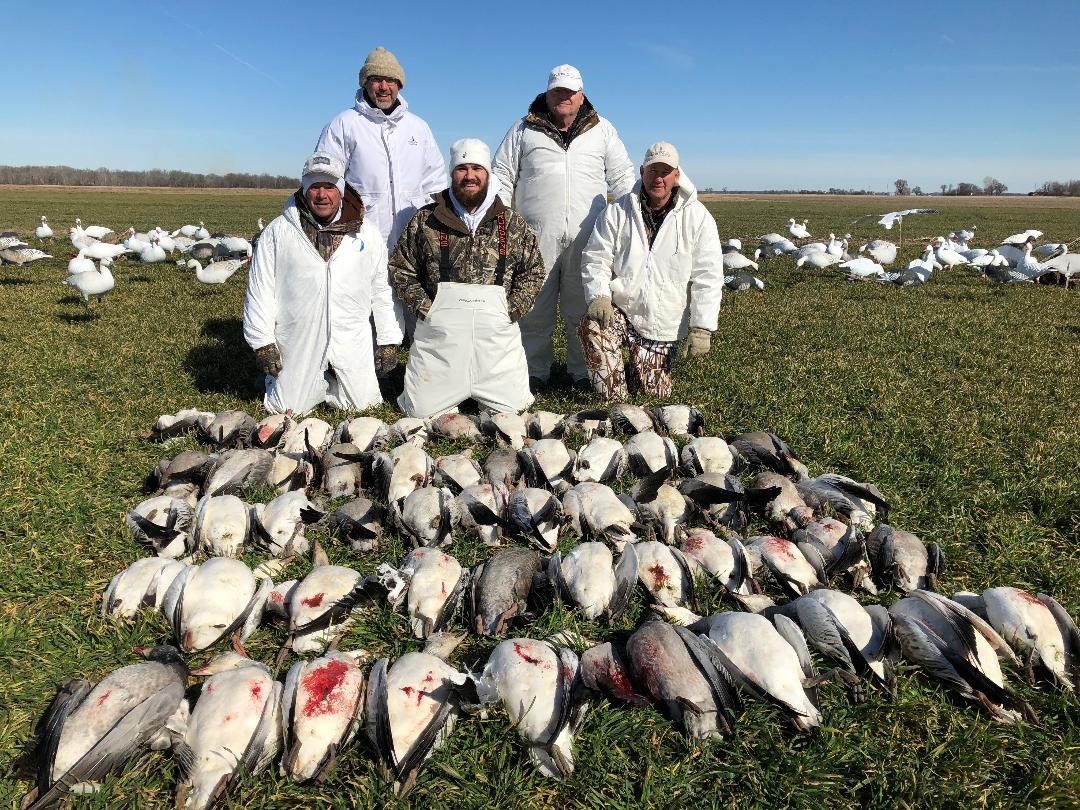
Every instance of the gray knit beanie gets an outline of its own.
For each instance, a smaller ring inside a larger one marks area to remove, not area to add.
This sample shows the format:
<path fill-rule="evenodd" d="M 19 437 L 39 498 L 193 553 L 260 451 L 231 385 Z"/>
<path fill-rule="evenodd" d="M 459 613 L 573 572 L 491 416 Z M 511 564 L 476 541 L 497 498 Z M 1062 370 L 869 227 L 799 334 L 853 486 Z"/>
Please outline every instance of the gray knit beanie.
<path fill-rule="evenodd" d="M 405 74 L 401 65 L 393 53 L 380 46 L 369 53 L 359 74 L 359 83 L 362 88 L 369 78 L 375 76 L 385 77 L 397 80 L 402 88 L 405 84 Z"/>

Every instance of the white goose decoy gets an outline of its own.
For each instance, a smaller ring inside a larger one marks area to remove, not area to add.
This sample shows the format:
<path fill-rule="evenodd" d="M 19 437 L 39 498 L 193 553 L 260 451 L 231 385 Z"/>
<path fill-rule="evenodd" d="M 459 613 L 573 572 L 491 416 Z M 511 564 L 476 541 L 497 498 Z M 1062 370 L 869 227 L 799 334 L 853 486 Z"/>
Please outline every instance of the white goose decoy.
<path fill-rule="evenodd" d="M 885 214 L 879 219 L 877 223 L 889 230 L 897 223 L 902 223 L 903 218 L 909 215 L 922 214 L 934 214 L 938 213 L 935 209 L 919 208 L 892 212 Z"/>
<path fill-rule="evenodd" d="M 186 264 L 187 268 L 195 270 L 198 281 L 207 284 L 221 284 L 225 282 L 249 260 L 245 258 L 214 262 L 204 267 L 195 259 L 188 260 Z"/>
<path fill-rule="evenodd" d="M 151 244 L 147 235 L 143 234 L 137 234 L 134 228 L 130 226 L 122 243 L 126 248 L 134 252 L 139 253 Z"/>
<path fill-rule="evenodd" d="M 808 220 L 804 219 L 801 223 L 796 223 L 795 218 L 789 218 L 787 231 L 793 238 L 800 239 L 809 238 L 810 234 L 807 228 Z"/>
<path fill-rule="evenodd" d="M 838 265 L 843 272 L 850 277 L 855 278 L 879 278 L 885 275 L 883 267 L 869 258 L 865 257 L 859 257 L 848 261 L 843 262 Z"/>
<path fill-rule="evenodd" d="M 813 251 L 801 256 L 796 262 L 796 267 L 801 268 L 804 264 L 808 264 L 816 268 L 821 269 L 832 265 L 837 264 L 841 261 L 841 256 L 834 255 L 826 251 L 817 250 L 819 251 Z"/>
<path fill-rule="evenodd" d="M 92 240 L 79 249 L 79 257 L 99 260 L 105 258 L 114 259 L 119 256 L 124 255 L 130 252 L 125 246 L 102 242 L 92 241 Z"/>
<path fill-rule="evenodd" d="M 758 270 L 758 264 L 745 256 L 735 248 L 724 250 L 723 257 L 723 268 L 728 271 L 744 269 L 750 267 Z"/>
<path fill-rule="evenodd" d="M 148 235 L 152 241 L 155 234 L 158 242 L 163 249 L 169 253 L 171 253 L 177 250 L 176 242 L 169 233 L 164 231 L 160 226 L 156 226 Z"/>
<path fill-rule="evenodd" d="M 171 232 L 171 237 L 181 236 L 199 239 L 208 238 L 209 234 L 207 231 L 205 236 L 198 235 L 200 231 L 206 231 L 204 224 L 201 220 L 198 226 L 189 224 L 182 226 L 176 230 Z"/>
<path fill-rule="evenodd" d="M 968 244 L 974 239 L 977 226 L 973 225 L 970 229 L 965 229 L 961 230 L 956 233 L 956 238 L 966 246 Z"/>
<path fill-rule="evenodd" d="M 92 259 L 81 256 L 76 256 L 69 261 L 67 269 L 68 275 L 73 275 L 84 272 L 93 271 L 97 269 Z"/>
<path fill-rule="evenodd" d="M 1019 247 L 1026 243 L 1031 242 L 1039 238 L 1043 235 L 1042 231 L 1029 229 L 1023 232 L 1011 235 L 1002 240 L 1002 245 L 1010 245 Z"/>
<path fill-rule="evenodd" d="M 948 245 L 947 241 L 939 237 L 936 241 L 935 256 L 938 262 L 945 268 L 950 268 L 969 263 L 967 258 Z"/>
<path fill-rule="evenodd" d="M 837 238 L 834 233 L 829 233 L 829 241 L 826 246 L 826 252 L 837 257 L 843 257 L 847 246 L 847 239 L 850 235 L 847 235 L 842 239 Z"/>
<path fill-rule="evenodd" d="M 164 262 L 168 256 L 165 249 L 160 243 L 160 236 L 156 233 L 151 236 L 151 242 L 139 252 L 140 258 L 144 263 L 157 263 Z"/>
<path fill-rule="evenodd" d="M 113 260 L 103 257 L 98 268 L 74 273 L 68 276 L 64 283 L 77 289 L 82 296 L 85 303 L 89 306 L 89 300 L 91 296 L 97 297 L 99 301 L 109 292 L 114 289 L 115 281 L 110 269 Z"/>
<path fill-rule="evenodd" d="M 42 215 L 40 220 L 41 224 L 36 228 L 35 233 L 36 236 L 39 240 L 52 239 L 54 235 L 52 228 L 48 225 L 46 216 Z"/>
<path fill-rule="evenodd" d="M 115 232 L 111 229 L 103 226 L 93 225 L 83 227 L 81 223 L 81 219 L 76 218 L 75 223 L 75 227 L 81 230 L 85 235 L 98 240 L 102 239 Z"/>
<path fill-rule="evenodd" d="M 879 239 L 875 239 L 859 247 L 859 253 L 869 253 L 870 257 L 876 262 L 882 265 L 888 265 L 892 264 L 896 261 L 898 249 L 897 245 L 887 240 Z"/>

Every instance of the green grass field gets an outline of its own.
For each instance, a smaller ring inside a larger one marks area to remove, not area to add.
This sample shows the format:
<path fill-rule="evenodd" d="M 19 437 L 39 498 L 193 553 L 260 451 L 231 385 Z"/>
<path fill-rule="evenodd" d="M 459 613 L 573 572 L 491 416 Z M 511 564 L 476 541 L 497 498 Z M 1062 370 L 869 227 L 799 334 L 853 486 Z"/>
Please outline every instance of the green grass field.
<path fill-rule="evenodd" d="M 1080 615 L 1080 291 L 1049 287 L 993 285 L 962 269 L 939 273 L 929 285 L 905 290 L 845 282 L 830 270 L 803 272 L 785 258 L 763 266 L 766 292 L 727 295 L 710 357 L 679 366 L 673 400 L 701 407 L 714 434 L 769 428 L 787 439 L 814 473 L 834 471 L 877 483 L 894 506 L 892 523 L 942 545 L 948 559 L 943 591 L 1011 585 L 1052 594 L 1076 617 Z M 0 483 L 0 774 L 0 806 L 15 807 L 31 781 L 15 764 L 58 683 L 77 674 L 93 679 L 134 660 L 131 647 L 168 639 L 164 619 L 146 614 L 132 626 L 98 617 L 99 598 L 112 575 L 144 553 L 123 528 L 122 514 L 145 497 L 143 481 L 159 458 L 177 452 L 138 439 L 157 415 L 188 407 L 261 411 L 253 358 L 240 337 L 244 271 L 222 288 L 206 288 L 176 266 L 117 262 L 115 292 L 91 315 L 63 280 L 70 247 L 63 233 L 75 217 L 119 230 L 205 221 L 209 229 L 245 234 L 278 213 L 285 194 L 0 188 L 0 227 L 30 234 L 43 213 L 58 233 L 51 261 L 0 269 Z M 224 804 L 231 807 L 365 806 L 468 807 L 1080 807 L 1080 699 L 1008 672 L 1010 683 L 1038 712 L 1039 722 L 1001 726 L 904 666 L 895 705 L 878 697 L 850 706 L 840 685 L 821 687 L 825 727 L 811 738 L 795 735 L 768 706 L 749 705 L 735 740 L 693 748 L 659 712 L 597 704 L 576 736 L 576 772 L 561 783 L 537 777 L 504 714 L 465 719 L 421 771 L 415 790 L 399 803 L 381 782 L 365 740 L 348 752 L 324 786 L 296 786 L 271 773 L 242 779 Z M 723 236 L 740 236 L 752 252 L 758 234 L 784 230 L 788 217 L 807 218 L 814 236 L 845 233 L 859 215 L 929 204 L 942 212 L 905 221 L 903 260 L 914 258 L 929 236 L 977 224 L 978 247 L 1025 228 L 1042 229 L 1047 240 L 1066 241 L 1080 235 L 1078 200 L 725 197 L 709 201 Z M 153 807 L 172 803 L 177 767 L 158 754 L 149 763 L 108 780 L 100 794 L 75 799 L 76 807 Z M 341 645 L 391 657 L 416 647 L 402 615 L 367 607 Z M 625 638 L 642 614 L 642 600 L 614 629 L 588 623 L 563 608 L 516 632 L 536 636 L 568 627 L 591 639 Z M 377 554 L 359 556 L 332 544 L 331 558 L 368 573 L 383 559 L 399 563 L 404 547 L 395 539 Z M 252 654 L 269 662 L 284 633 L 267 627 L 248 642 Z M 494 644 L 471 641 L 454 655 L 456 665 L 480 667 Z M 558 391 L 540 397 L 537 408 L 577 410 L 589 401 Z M 469 565 L 483 556 L 482 550 L 459 540 L 449 550 Z M 890 233 L 868 223 L 854 230 L 856 244 Z M 716 593 L 706 588 L 704 607 L 715 604 Z"/>

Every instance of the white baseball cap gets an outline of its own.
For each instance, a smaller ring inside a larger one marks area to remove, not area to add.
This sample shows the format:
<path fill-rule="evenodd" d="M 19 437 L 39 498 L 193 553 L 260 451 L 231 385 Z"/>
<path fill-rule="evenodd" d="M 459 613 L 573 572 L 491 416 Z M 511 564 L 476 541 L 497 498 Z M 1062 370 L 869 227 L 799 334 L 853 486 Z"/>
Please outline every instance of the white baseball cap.
<path fill-rule="evenodd" d="M 550 90 L 554 88 L 564 88 L 575 92 L 583 90 L 583 82 L 581 74 L 579 70 L 570 64 L 557 65 L 552 69 L 549 75 L 547 89 Z"/>
<path fill-rule="evenodd" d="M 312 184 L 323 182 L 335 185 L 341 194 L 344 194 L 345 179 L 344 181 L 345 169 L 340 160 L 334 156 L 323 152 L 315 152 L 305 162 L 302 175 L 302 184 L 305 194 Z"/>
<path fill-rule="evenodd" d="M 670 143 L 661 141 L 652 145 L 647 149 L 642 166 L 643 168 L 656 163 L 662 163 L 677 169 L 679 165 L 679 155 L 677 149 Z"/>

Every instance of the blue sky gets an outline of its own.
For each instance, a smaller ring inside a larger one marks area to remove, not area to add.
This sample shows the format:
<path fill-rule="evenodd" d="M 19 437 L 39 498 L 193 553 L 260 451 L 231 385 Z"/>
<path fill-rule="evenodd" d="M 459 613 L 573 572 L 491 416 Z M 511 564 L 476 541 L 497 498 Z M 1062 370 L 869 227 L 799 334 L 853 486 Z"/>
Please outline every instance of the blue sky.
<path fill-rule="evenodd" d="M 457 4 L 453 3 L 155 2 L 11 3 L 0 58 L 9 93 L 0 130 L 0 163 L 220 172 L 234 171 L 297 174 L 325 122 L 351 104 L 363 58 L 377 44 L 395 51 L 407 73 L 404 94 L 414 112 L 427 119 L 444 151 L 459 136 L 481 137 L 494 148 L 545 83 L 550 67 L 568 61 L 582 70 L 587 96 L 617 128 L 636 163 L 650 143 L 663 138 L 679 147 L 685 169 L 698 186 L 737 189 L 851 187 L 886 192 L 899 177 L 930 191 L 945 183 L 976 182 L 990 174 L 1022 193 L 1048 180 L 1080 179 L 1080 1 L 1014 2 L 908 2 L 762 3 L 672 2 Z"/>

